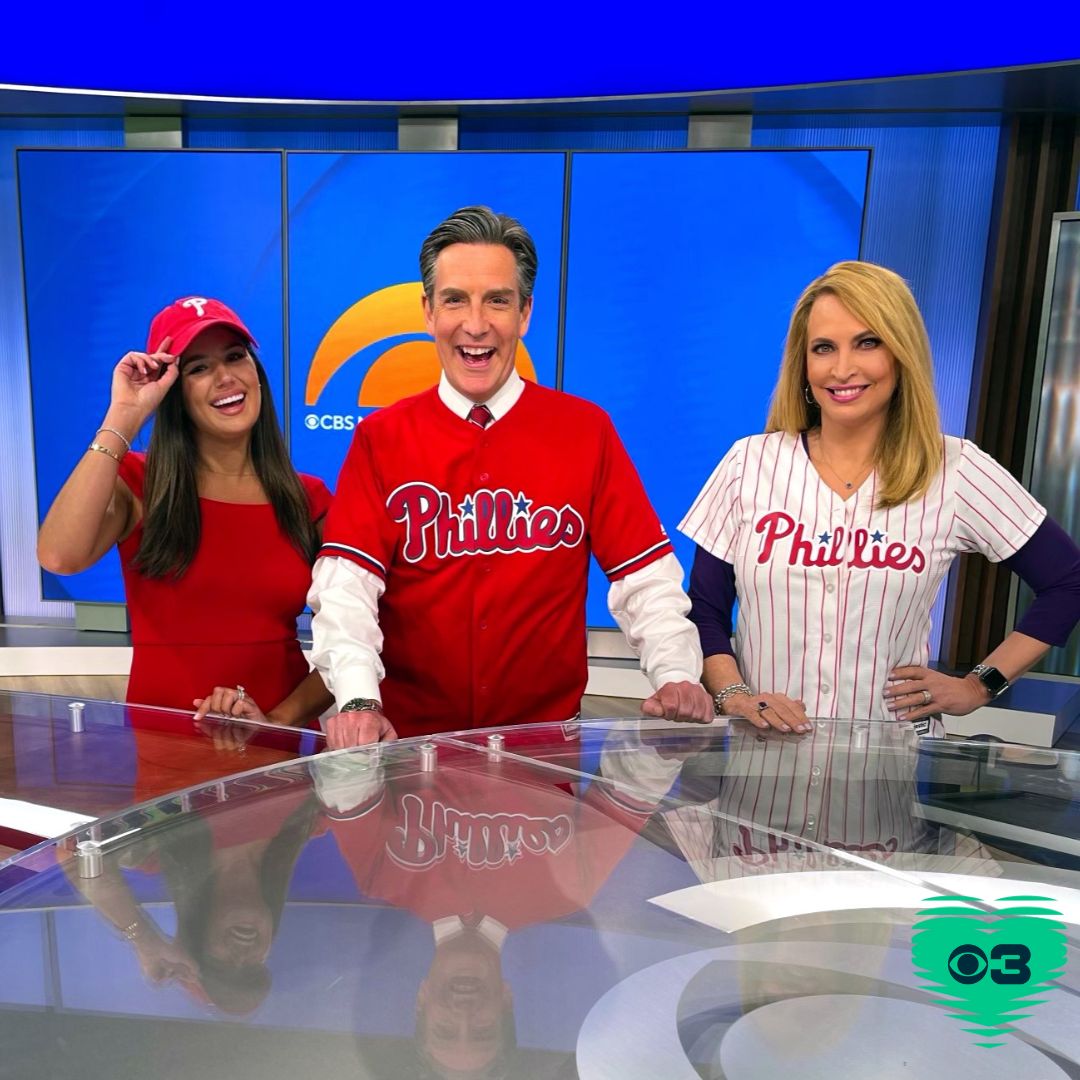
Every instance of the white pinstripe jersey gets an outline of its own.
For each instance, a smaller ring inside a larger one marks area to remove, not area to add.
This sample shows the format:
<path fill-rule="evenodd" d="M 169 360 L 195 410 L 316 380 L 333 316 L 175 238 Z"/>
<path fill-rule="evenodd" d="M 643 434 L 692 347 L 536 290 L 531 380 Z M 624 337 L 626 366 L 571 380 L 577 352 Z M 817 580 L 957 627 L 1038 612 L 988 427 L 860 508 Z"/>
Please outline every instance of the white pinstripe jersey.
<path fill-rule="evenodd" d="M 740 439 L 720 462 L 680 525 L 681 531 L 711 554 L 734 565 L 739 611 L 734 647 L 743 677 L 757 690 L 782 693 L 804 701 L 810 716 L 889 720 L 882 695 L 889 673 L 895 666 L 928 663 L 930 611 L 951 562 L 962 552 L 980 552 L 995 563 L 1016 553 L 1043 522 L 1046 512 L 1004 468 L 969 441 L 942 436 L 942 467 L 924 497 L 885 511 L 877 508 L 878 488 L 876 472 L 846 501 L 831 490 L 811 463 L 800 436 L 779 432 Z"/>

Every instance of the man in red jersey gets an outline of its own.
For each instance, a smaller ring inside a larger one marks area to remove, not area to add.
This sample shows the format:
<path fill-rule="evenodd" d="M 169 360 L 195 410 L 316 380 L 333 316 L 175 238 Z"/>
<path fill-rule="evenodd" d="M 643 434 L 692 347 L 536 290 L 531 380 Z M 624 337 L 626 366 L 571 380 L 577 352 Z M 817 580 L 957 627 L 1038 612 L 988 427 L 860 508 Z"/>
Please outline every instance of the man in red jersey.
<path fill-rule="evenodd" d="M 533 240 L 518 222 L 480 206 L 458 210 L 431 233 L 420 250 L 424 314 L 443 369 L 439 386 L 374 413 L 357 428 L 328 518 L 309 600 L 313 618 L 313 661 L 334 694 L 340 712 L 326 726 L 331 748 L 448 730 L 575 719 L 587 679 L 585 604 L 589 556 L 594 554 L 611 583 L 609 606 L 656 691 L 642 706 L 646 714 L 706 723 L 712 716 L 712 703 L 700 685 L 701 651 L 671 544 L 606 413 L 589 402 L 522 380 L 515 368 L 516 345 L 529 326 L 537 261 Z"/>

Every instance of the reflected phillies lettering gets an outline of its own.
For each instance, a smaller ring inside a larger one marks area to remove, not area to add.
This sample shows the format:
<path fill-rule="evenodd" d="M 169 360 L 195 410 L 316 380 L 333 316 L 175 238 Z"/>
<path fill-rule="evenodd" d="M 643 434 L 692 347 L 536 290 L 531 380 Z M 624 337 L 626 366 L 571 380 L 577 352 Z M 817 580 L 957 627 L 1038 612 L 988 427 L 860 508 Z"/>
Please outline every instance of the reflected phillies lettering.
<path fill-rule="evenodd" d="M 573 835 L 573 825 L 568 816 L 535 817 L 514 813 L 475 813 L 454 808 L 434 799 L 429 808 L 419 795 L 408 794 L 401 797 L 403 824 L 396 827 L 386 845 L 387 852 L 396 863 L 408 869 L 422 870 L 442 862 L 450 851 L 470 869 L 491 869 L 514 862 L 526 853 L 535 855 L 556 854 L 564 848 Z"/>
<path fill-rule="evenodd" d="M 898 851 L 899 843 L 895 836 L 883 840 L 860 843 L 847 843 L 837 840 L 825 840 L 824 845 L 772 833 L 758 834 L 759 842 L 755 845 L 755 835 L 747 825 L 739 825 L 737 829 L 738 837 L 731 845 L 732 854 L 747 864 L 757 866 L 771 865 L 780 856 L 798 856 L 802 868 L 851 866 L 850 862 L 838 856 L 828 854 L 828 849 L 850 852 L 867 856 L 872 859 L 887 861 Z"/>
<path fill-rule="evenodd" d="M 431 551 L 439 558 L 498 553 L 520 553 L 576 546 L 584 540 L 585 528 L 582 516 L 569 503 L 558 509 L 547 505 L 532 509 L 532 501 L 519 491 L 516 495 L 506 489 L 479 489 L 463 498 L 456 508 L 448 494 L 425 482 L 409 482 L 391 492 L 386 504 L 392 520 L 405 525 L 406 533 L 403 556 L 410 563 L 421 562 Z"/>
<path fill-rule="evenodd" d="M 898 541 L 889 542 L 880 532 L 871 533 L 865 526 L 849 531 L 843 526 L 837 526 L 831 531 L 807 538 L 805 526 L 786 513 L 777 511 L 762 516 L 755 525 L 755 532 L 764 534 L 757 561 L 759 565 L 769 562 L 775 555 L 782 558 L 785 551 L 788 565 L 810 567 L 835 567 L 846 563 L 851 569 L 872 569 L 908 571 L 919 574 L 927 568 L 926 554 L 917 546 Z"/>

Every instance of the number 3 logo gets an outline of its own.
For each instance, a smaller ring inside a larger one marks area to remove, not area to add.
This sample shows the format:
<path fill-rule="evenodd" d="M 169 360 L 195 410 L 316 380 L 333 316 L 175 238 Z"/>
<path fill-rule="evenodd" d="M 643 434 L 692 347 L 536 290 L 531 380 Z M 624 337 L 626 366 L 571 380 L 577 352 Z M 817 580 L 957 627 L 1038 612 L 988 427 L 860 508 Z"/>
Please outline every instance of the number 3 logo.
<path fill-rule="evenodd" d="M 991 979 L 999 985 L 1022 985 L 1029 981 L 1031 973 L 1028 963 L 1031 958 L 1030 950 L 1022 944 L 1000 944 L 993 947 L 989 959 L 981 949 L 973 944 L 960 945 L 950 953 L 948 964 L 949 973 L 955 981 L 964 985 L 969 985 L 979 982 L 989 970 Z"/>

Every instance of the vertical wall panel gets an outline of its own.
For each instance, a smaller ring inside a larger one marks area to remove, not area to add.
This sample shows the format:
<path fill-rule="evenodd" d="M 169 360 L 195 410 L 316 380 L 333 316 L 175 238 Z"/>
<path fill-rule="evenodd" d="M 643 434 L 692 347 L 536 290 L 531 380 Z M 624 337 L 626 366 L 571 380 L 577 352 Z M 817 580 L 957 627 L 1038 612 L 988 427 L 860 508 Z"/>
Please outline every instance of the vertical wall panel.
<path fill-rule="evenodd" d="M 15 171 L 15 149 L 21 147 L 121 147 L 124 138 L 122 117 L 68 118 L 5 118 L 0 121 L 0 414 L 5 429 L 4 452 L 0 456 L 0 565 L 2 569 L 5 616 L 74 618 L 73 604 L 43 602 L 40 597 L 40 576 L 36 556 L 37 512 L 32 457 L 27 349 Z M 57 426 L 73 423 L 85 426 L 87 443 L 93 437 L 92 418 L 56 416 Z M 71 326 L 73 348 L 78 346 L 78 325 Z"/>

